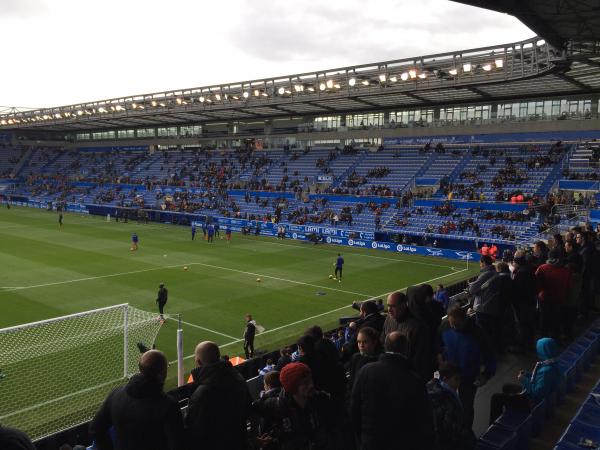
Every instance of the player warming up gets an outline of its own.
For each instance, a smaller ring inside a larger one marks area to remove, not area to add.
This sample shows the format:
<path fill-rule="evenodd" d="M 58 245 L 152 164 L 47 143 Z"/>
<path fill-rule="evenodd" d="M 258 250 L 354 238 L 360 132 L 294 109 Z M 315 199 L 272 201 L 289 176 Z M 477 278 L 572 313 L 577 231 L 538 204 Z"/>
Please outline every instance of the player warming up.
<path fill-rule="evenodd" d="M 166 305 L 168 298 L 168 291 L 164 283 L 160 283 L 156 301 L 157 304 L 159 309 L 160 319 L 164 321 L 164 306 Z"/>
<path fill-rule="evenodd" d="M 131 239 L 131 246 L 130 250 L 132 251 L 136 251 L 138 248 L 139 239 L 137 234 L 135 233 L 133 233 Z"/>
<path fill-rule="evenodd" d="M 336 261 L 334 264 L 335 268 L 333 279 L 337 279 L 339 283 L 340 281 L 341 283 L 342 275 L 342 271 L 344 263 L 344 260 L 342 256 L 338 253 Z"/>
<path fill-rule="evenodd" d="M 191 237 L 192 241 L 194 241 L 196 233 L 196 226 L 194 222 L 191 226 Z"/>
<path fill-rule="evenodd" d="M 59 212 L 58 219 L 59 228 L 62 228 L 63 224 L 63 213 L 61 212 Z"/>

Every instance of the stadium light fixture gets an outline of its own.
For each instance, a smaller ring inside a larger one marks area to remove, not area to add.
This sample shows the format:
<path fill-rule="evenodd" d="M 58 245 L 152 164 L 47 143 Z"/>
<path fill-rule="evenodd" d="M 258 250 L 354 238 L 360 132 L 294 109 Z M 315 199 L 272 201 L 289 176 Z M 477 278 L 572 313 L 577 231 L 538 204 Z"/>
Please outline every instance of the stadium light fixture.
<path fill-rule="evenodd" d="M 78 110 L 77 113 L 78 116 L 82 116 L 83 115 L 83 111 L 82 110 Z M 136 107 L 135 105 L 134 108 Z"/>
<path fill-rule="evenodd" d="M 220 101 L 221 99 L 221 95 L 218 93 L 217 92 L 214 96 L 217 101 Z"/>
<path fill-rule="evenodd" d="M 133 109 L 137 109 L 137 105 L 138 106 L 136 103 L 132 103 L 132 107 Z"/>
<path fill-rule="evenodd" d="M 338 83 L 336 83 L 332 86 L 336 89 L 341 89 L 341 85 Z"/>
<path fill-rule="evenodd" d="M 319 85 L 319 89 L 320 91 L 324 91 L 326 88 L 326 84 L 324 83 L 320 83 Z"/>
<path fill-rule="evenodd" d="M 243 93 L 243 97 L 246 99 L 248 98 L 250 94 L 249 93 L 248 91 L 244 91 Z"/>
<path fill-rule="evenodd" d="M 266 97 L 268 97 L 268 93 L 266 91 L 262 91 L 264 92 L 261 92 L 261 96 Z"/>
<path fill-rule="evenodd" d="M 7 121 L 3 119 L 3 120 L 0 121 L 0 125 L 6 125 L 7 123 Z"/>
<path fill-rule="evenodd" d="M 349 79 L 349 86 L 353 87 L 354 85 L 355 87 L 356 82 L 356 78 L 353 77 Z"/>
<path fill-rule="evenodd" d="M 471 64 L 472 63 L 464 63 L 463 66 L 463 72 L 471 72 L 472 67 Z"/>
<path fill-rule="evenodd" d="M 418 76 L 419 79 L 425 79 L 427 78 L 427 74 L 425 73 L 420 73 Z"/>
<path fill-rule="evenodd" d="M 152 106 L 155 107 L 157 106 L 157 103 L 154 99 L 151 103 Z"/>
<path fill-rule="evenodd" d="M 235 95 L 234 96 L 233 94 L 232 99 L 237 100 L 239 100 L 239 96 Z"/>
<path fill-rule="evenodd" d="M 487 63 L 489 64 L 484 64 L 482 67 L 483 70 L 487 72 L 491 71 L 492 67 L 491 64 Z"/>
<path fill-rule="evenodd" d="M 449 74 L 453 76 L 456 76 L 458 72 L 456 68 L 454 68 L 449 70 Z"/>
<path fill-rule="evenodd" d="M 212 99 L 211 101 L 210 97 L 208 97 L 204 100 L 208 103 L 212 103 Z"/>
<path fill-rule="evenodd" d="M 362 81 L 361 84 L 362 84 L 366 86 L 368 86 L 370 84 L 369 80 L 366 79 Z"/>
<path fill-rule="evenodd" d="M 315 88 L 314 86 L 310 86 L 306 89 L 311 92 L 315 92 Z"/>
<path fill-rule="evenodd" d="M 303 92 L 304 90 L 304 85 L 300 84 L 295 84 L 294 86 L 294 90 L 297 92 Z"/>
<path fill-rule="evenodd" d="M 277 92 L 278 92 L 279 95 L 284 95 L 285 91 L 285 88 L 283 87 L 279 87 Z"/>
<path fill-rule="evenodd" d="M 260 91 L 257 89 L 255 89 L 254 92 L 254 96 L 257 97 L 260 95 Z"/>
<path fill-rule="evenodd" d="M 406 72 L 403 72 L 400 77 L 402 81 L 404 81 L 408 80 L 409 76 L 410 75 Z"/>
<path fill-rule="evenodd" d="M 204 103 L 205 102 L 205 98 L 204 96 L 200 96 L 198 99 L 198 100 L 200 103 Z"/>
<path fill-rule="evenodd" d="M 397 76 L 394 75 L 389 78 L 390 82 L 394 83 L 397 82 Z"/>
<path fill-rule="evenodd" d="M 334 84 L 333 80 L 327 80 L 326 85 L 328 89 L 332 89 L 334 85 Z"/>
<path fill-rule="evenodd" d="M 495 60 L 495 64 L 496 68 L 503 68 L 503 63 L 504 63 L 503 59 L 499 58 Z"/>
<path fill-rule="evenodd" d="M 417 71 L 414 69 L 410 69 L 408 73 L 410 78 L 413 79 L 415 79 L 417 76 Z"/>
<path fill-rule="evenodd" d="M 181 98 L 177 98 L 176 101 L 179 106 L 180 104 L 181 106 L 182 102 Z"/>
<path fill-rule="evenodd" d="M 386 74 L 380 74 L 379 76 L 379 80 L 381 83 L 385 83 L 387 79 Z"/>
<path fill-rule="evenodd" d="M 138 105 L 138 109 L 144 110 L 146 108 L 142 105 Z"/>
<path fill-rule="evenodd" d="M 98 110 L 98 112 L 103 113 L 107 112 L 105 108 L 104 107 L 100 107 Z M 154 101 L 153 103 L 155 103 Z"/>

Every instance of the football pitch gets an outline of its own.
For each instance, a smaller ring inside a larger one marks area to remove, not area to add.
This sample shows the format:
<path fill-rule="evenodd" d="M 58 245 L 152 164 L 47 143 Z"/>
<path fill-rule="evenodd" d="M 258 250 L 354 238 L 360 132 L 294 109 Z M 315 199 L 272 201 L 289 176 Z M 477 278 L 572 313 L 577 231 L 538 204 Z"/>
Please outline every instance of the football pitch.
<path fill-rule="evenodd" d="M 63 227 L 59 229 L 57 212 L 14 207 L 9 210 L 3 207 L 0 211 L 0 302 L 2 309 L 0 328 L 22 324 L 123 303 L 158 315 L 155 299 L 159 283 L 164 282 L 169 290 L 169 299 L 164 312 L 171 317 L 161 326 L 156 344 L 174 363 L 176 358 L 176 332 L 178 314 L 183 322 L 183 344 L 186 378 L 194 363 L 192 355 L 197 342 L 211 340 L 220 344 L 223 354 L 243 356 L 242 336 L 245 325 L 244 315 L 249 312 L 266 330 L 255 337 L 256 350 L 272 350 L 295 341 L 309 325 L 319 324 L 325 329 L 335 327 L 339 317 L 357 314 L 350 306 L 355 301 L 382 297 L 388 293 L 418 283 L 447 284 L 461 280 L 478 271 L 477 264 L 471 264 L 468 271 L 464 262 L 364 249 L 310 244 L 303 242 L 233 234 L 231 243 L 217 237 L 212 245 L 203 240 L 201 231 L 192 242 L 189 227 L 160 224 L 117 223 L 98 216 L 65 214 Z M 329 278 L 338 252 L 343 254 L 345 261 L 342 283 Z M 140 243 L 137 251 L 129 250 L 132 232 L 139 234 Z M 176 364 L 171 364 L 167 387 L 176 385 Z M 76 358 L 94 357 L 81 350 Z M 102 399 L 110 385 L 97 395 Z M 78 365 L 75 359 L 71 364 L 75 370 Z"/>

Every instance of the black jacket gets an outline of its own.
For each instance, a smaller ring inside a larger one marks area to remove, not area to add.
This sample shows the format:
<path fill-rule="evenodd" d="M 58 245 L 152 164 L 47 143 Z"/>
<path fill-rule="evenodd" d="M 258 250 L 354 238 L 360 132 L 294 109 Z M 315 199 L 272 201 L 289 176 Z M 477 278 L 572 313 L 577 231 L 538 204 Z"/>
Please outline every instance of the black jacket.
<path fill-rule="evenodd" d="M 435 443 L 432 411 L 424 383 L 411 368 L 411 363 L 403 355 L 386 353 L 380 356 L 379 361 L 363 366 L 358 375 L 352 392 L 351 407 L 352 423 L 362 450 L 434 450 Z"/>
<path fill-rule="evenodd" d="M 512 277 L 513 281 L 513 304 L 518 311 L 522 311 L 524 309 L 534 307 L 536 303 L 537 289 L 536 279 L 534 273 L 528 265 L 523 266 L 519 265 L 513 273 Z"/>
<path fill-rule="evenodd" d="M 249 320 L 251 321 L 247 321 L 243 337 L 246 342 L 253 342 L 255 337 L 256 331 L 256 324 L 254 320 Z"/>
<path fill-rule="evenodd" d="M 145 450 L 151 448 L 155 450 L 179 450 L 184 448 L 184 432 L 181 412 L 177 403 L 174 399 L 163 392 L 162 385 L 140 374 L 136 374 L 132 377 L 127 385 L 119 387 L 113 390 L 106 399 L 90 425 L 91 432 L 99 450 L 111 449 L 136 450 Z M 108 430 L 114 426 L 115 436 L 115 446 L 112 442 Z"/>
<path fill-rule="evenodd" d="M 229 362 L 219 361 L 215 363 L 201 366 L 192 372 L 194 382 L 197 386 L 189 400 L 186 420 L 186 424 L 189 449 L 200 448 L 204 449 L 217 448 L 236 450 L 246 448 L 246 421 L 249 415 L 251 399 L 245 380 Z"/>
<path fill-rule="evenodd" d="M 168 299 L 168 292 L 167 288 L 163 287 L 164 288 L 159 288 L 156 301 L 157 303 L 161 303 L 166 304 Z"/>
<path fill-rule="evenodd" d="M 23 432 L 17 429 L 4 427 L 0 425 L 0 448 L 3 450 L 36 450 L 33 444 L 27 435 Z"/>

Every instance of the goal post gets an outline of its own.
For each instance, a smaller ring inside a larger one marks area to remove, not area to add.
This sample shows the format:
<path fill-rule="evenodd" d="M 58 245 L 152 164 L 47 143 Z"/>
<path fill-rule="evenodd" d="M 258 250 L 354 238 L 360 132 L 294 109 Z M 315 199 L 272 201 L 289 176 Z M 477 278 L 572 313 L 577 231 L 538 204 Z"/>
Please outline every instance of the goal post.
<path fill-rule="evenodd" d="M 156 314 L 134 308 L 126 303 L 27 324 L 0 329 L 0 423 L 23 430 L 35 441 L 91 419 L 106 396 L 113 388 L 126 382 L 128 377 L 138 372 L 138 363 L 141 350 L 152 347 L 162 324 Z"/>

